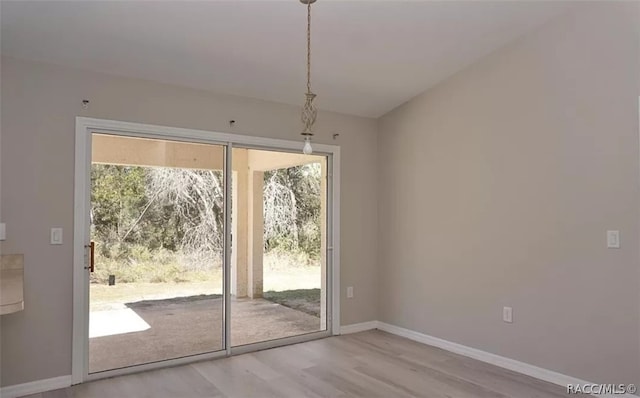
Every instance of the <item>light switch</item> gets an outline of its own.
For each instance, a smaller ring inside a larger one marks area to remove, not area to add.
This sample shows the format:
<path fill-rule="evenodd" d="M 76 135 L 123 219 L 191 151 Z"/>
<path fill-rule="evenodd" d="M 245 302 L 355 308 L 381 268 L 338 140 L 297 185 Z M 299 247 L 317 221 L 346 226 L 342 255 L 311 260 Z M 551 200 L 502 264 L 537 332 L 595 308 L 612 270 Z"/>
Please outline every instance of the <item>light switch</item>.
<path fill-rule="evenodd" d="M 607 231 L 607 247 L 610 248 L 620 248 L 620 238 L 619 231 L 615 230 L 611 230 Z"/>
<path fill-rule="evenodd" d="M 51 228 L 50 243 L 53 245 L 62 245 L 63 243 L 63 229 L 61 228 Z"/>
<path fill-rule="evenodd" d="M 512 323 L 513 321 L 513 312 L 512 307 L 505 307 L 507 306 L 503 307 L 503 321 L 507 323 Z"/>
<path fill-rule="evenodd" d="M 0 241 L 2 241 L 6 240 L 6 224 L 4 223 L 0 223 Z"/>

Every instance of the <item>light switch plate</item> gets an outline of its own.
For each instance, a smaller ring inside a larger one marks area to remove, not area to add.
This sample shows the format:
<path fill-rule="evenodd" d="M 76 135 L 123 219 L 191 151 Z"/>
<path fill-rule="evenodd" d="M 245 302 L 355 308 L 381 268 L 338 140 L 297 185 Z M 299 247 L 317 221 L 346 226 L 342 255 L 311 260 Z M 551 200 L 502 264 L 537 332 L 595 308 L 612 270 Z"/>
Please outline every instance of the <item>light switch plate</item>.
<path fill-rule="evenodd" d="M 62 245 L 63 243 L 63 229 L 61 228 L 51 228 L 50 240 L 50 244 L 55 245 Z"/>
<path fill-rule="evenodd" d="M 607 248 L 620 248 L 620 236 L 619 231 L 615 230 L 608 230 L 607 233 Z"/>
<path fill-rule="evenodd" d="M 6 224 L 4 223 L 0 223 L 0 241 L 2 241 L 6 240 Z"/>
<path fill-rule="evenodd" d="M 505 307 L 507 306 L 503 307 L 503 321 L 507 323 L 512 323 L 513 321 L 513 316 L 512 318 L 513 313 L 512 311 L 512 307 Z"/>
<path fill-rule="evenodd" d="M 354 297 L 354 293 L 353 288 L 354 287 L 351 286 L 347 287 L 347 298 L 352 298 Z"/>

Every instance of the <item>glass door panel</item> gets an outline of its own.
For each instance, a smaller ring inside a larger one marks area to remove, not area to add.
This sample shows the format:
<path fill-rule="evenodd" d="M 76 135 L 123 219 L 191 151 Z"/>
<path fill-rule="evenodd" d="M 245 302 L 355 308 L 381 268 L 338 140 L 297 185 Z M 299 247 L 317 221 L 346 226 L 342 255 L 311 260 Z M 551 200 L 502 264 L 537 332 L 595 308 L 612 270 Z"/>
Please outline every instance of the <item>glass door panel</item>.
<path fill-rule="evenodd" d="M 90 233 L 94 248 L 95 269 L 90 278 L 89 374 L 98 372 L 216 351 L 224 349 L 223 281 L 224 225 L 224 176 L 225 146 L 102 134 L 92 134 L 91 192 L 91 220 Z"/>
<path fill-rule="evenodd" d="M 327 232 L 327 160 L 326 156 L 240 148 L 234 147 L 232 159 L 232 210 L 231 301 L 231 346 L 238 346 L 327 330 Z"/>

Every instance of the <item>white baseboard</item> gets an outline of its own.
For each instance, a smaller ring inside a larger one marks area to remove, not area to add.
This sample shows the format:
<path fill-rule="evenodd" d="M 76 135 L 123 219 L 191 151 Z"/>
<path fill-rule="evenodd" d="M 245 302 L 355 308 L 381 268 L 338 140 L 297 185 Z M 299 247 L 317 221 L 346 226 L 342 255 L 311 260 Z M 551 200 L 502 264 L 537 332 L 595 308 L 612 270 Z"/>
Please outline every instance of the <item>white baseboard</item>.
<path fill-rule="evenodd" d="M 70 375 L 63 376 L 29 382 L 21 384 L 0 387 L 0 397 L 5 398 L 13 398 L 54 390 L 71 386 L 72 382 L 72 377 Z"/>
<path fill-rule="evenodd" d="M 515 360 L 438 338 L 408 329 L 378 321 L 377 324 L 377 329 L 425 344 L 443 349 L 447 351 L 468 357 L 516 372 L 544 381 L 565 387 L 569 384 L 576 385 L 595 384 L 590 382 Z M 604 394 L 597 397 L 615 397 L 636 398 L 639 396 L 630 394 L 614 395 Z"/>
<path fill-rule="evenodd" d="M 378 321 L 369 321 L 355 324 L 345 325 L 341 326 L 340 330 L 340 334 L 347 334 L 360 332 L 370 330 L 376 329 L 378 326 Z"/>

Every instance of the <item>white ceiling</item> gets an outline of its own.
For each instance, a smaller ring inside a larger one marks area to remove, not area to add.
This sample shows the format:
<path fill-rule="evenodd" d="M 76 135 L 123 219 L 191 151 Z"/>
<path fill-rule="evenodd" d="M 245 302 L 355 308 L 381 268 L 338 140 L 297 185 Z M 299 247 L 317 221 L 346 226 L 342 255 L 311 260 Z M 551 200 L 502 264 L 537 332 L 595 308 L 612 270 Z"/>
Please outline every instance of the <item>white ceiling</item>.
<path fill-rule="evenodd" d="M 236 1 L 176 2 L 111 1 L 57 2 L 5 1 L 1 2 L 1 51 L 5 55 L 243 96 L 301 105 L 305 88 L 305 45 L 306 9 L 298 0 L 276 1 Z M 489 53 L 567 10 L 572 5 L 558 1 L 351 1 L 319 0 L 313 5 L 312 38 L 313 63 L 312 88 L 318 94 L 317 105 L 321 109 L 371 117 L 378 117 Z"/>

